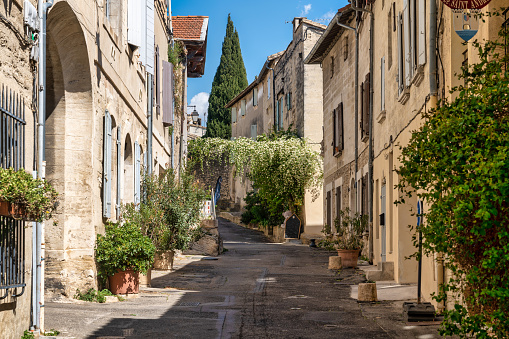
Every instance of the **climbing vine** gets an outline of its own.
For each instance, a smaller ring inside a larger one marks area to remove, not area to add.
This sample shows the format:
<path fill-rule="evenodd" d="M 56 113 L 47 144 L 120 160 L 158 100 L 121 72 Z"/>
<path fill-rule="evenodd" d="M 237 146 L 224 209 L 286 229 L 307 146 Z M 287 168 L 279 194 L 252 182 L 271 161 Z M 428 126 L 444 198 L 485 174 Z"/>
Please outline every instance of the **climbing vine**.
<path fill-rule="evenodd" d="M 260 135 L 256 140 L 242 137 L 232 140 L 227 140 L 219 138 L 207 138 L 197 139 L 190 142 L 188 157 L 192 168 L 194 164 L 199 164 L 202 168 L 213 160 L 221 159 L 224 155 L 234 167 L 235 175 L 241 179 L 245 177 L 252 181 L 253 185 L 258 191 L 258 195 L 272 208 L 283 206 L 295 212 L 299 212 L 304 200 L 305 195 L 308 190 L 314 199 L 318 196 L 322 181 L 322 164 L 320 154 L 313 150 L 305 140 L 296 137 L 294 133 Z"/>

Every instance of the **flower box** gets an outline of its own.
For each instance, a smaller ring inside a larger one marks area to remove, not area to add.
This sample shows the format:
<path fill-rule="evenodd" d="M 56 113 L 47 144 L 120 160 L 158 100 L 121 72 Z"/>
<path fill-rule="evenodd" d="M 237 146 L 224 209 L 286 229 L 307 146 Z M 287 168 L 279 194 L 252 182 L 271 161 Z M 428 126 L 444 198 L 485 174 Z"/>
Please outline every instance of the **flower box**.
<path fill-rule="evenodd" d="M 0 201 L 0 216 L 10 217 L 17 220 L 32 221 L 36 221 L 37 218 L 35 216 L 27 214 L 25 206 L 22 204 L 10 203 L 6 201 Z"/>

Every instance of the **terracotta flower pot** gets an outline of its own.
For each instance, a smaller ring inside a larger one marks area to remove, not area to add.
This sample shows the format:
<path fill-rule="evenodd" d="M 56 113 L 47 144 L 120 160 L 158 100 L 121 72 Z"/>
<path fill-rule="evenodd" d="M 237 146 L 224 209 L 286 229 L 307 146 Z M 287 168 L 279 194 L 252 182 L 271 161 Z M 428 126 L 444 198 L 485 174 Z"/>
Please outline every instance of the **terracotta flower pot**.
<path fill-rule="evenodd" d="M 127 270 L 125 271 L 118 271 L 115 275 L 108 277 L 109 282 L 110 290 L 113 294 L 137 294 L 139 291 L 139 276 L 138 272 L 134 272 L 133 270 Z"/>
<path fill-rule="evenodd" d="M 338 249 L 338 256 L 341 257 L 341 261 L 342 265 L 343 268 L 347 268 L 349 267 L 356 268 L 360 249 L 354 250 L 350 250 Z"/>
<path fill-rule="evenodd" d="M 5 216 L 13 218 L 17 220 L 32 221 L 36 221 L 36 218 L 32 215 L 28 215 L 26 212 L 25 205 L 21 204 L 14 203 L 10 203 L 5 201 L 0 201 L 0 216 Z"/>

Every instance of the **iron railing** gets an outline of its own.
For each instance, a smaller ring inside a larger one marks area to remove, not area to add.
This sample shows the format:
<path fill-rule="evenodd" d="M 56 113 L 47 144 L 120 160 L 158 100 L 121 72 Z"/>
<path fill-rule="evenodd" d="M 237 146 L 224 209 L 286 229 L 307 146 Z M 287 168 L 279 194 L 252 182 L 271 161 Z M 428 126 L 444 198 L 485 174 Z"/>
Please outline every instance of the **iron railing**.
<path fill-rule="evenodd" d="M 5 298 L 9 295 L 9 290 L 14 290 L 11 297 L 18 297 L 23 294 L 26 286 L 25 279 L 25 241 L 24 222 L 16 220 L 10 217 L 0 216 L 0 291 L 0 300 Z M 13 168 L 17 170 L 25 167 L 25 147 L 24 143 L 25 135 L 25 105 L 23 99 L 11 90 L 2 85 L 0 96 L 0 166 L 3 168 Z M 21 291 L 17 290 L 21 287 Z"/>

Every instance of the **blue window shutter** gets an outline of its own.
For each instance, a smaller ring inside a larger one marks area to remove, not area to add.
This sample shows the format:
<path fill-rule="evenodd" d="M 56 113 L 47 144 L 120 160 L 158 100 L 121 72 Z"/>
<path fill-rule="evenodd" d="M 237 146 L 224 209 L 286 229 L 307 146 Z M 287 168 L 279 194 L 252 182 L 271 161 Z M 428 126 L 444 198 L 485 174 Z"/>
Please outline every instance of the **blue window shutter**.
<path fill-rule="evenodd" d="M 255 140 L 256 140 L 257 134 L 257 125 L 255 124 L 253 125 L 251 125 L 251 138 Z"/>
<path fill-rule="evenodd" d="M 121 172 L 122 174 L 122 156 L 121 152 L 122 148 L 121 138 L 122 138 L 121 126 L 120 124 L 117 128 L 117 138 L 116 142 L 117 148 L 117 179 L 116 212 L 116 218 L 118 219 L 120 215 L 121 197 L 122 177 Z"/>
<path fill-rule="evenodd" d="M 134 201 L 135 205 L 140 203 L 141 181 L 141 160 L 140 147 L 137 141 L 135 143 L 135 160 L 134 181 Z"/>
<path fill-rule="evenodd" d="M 163 99 L 163 116 L 162 118 L 163 126 L 169 126 L 173 125 L 174 108 L 173 106 L 174 92 L 173 88 L 174 84 L 173 68 L 173 64 L 162 59 L 162 69 L 163 91 L 162 95 Z"/>
<path fill-rule="evenodd" d="M 232 107 L 231 110 L 232 117 L 232 121 L 234 124 L 237 120 L 237 114 L 236 107 Z"/>
<path fill-rule="evenodd" d="M 108 219 L 111 215 L 111 160 L 112 138 L 111 117 L 110 113 L 106 109 L 104 118 L 103 149 L 103 217 Z"/>
<path fill-rule="evenodd" d="M 141 10 L 145 0 L 128 0 L 128 28 L 127 26 L 128 32 L 128 43 L 134 46 L 138 47 L 142 46 L 143 39 L 142 28 L 142 20 L 140 20 L 140 15 L 145 12 Z"/>

